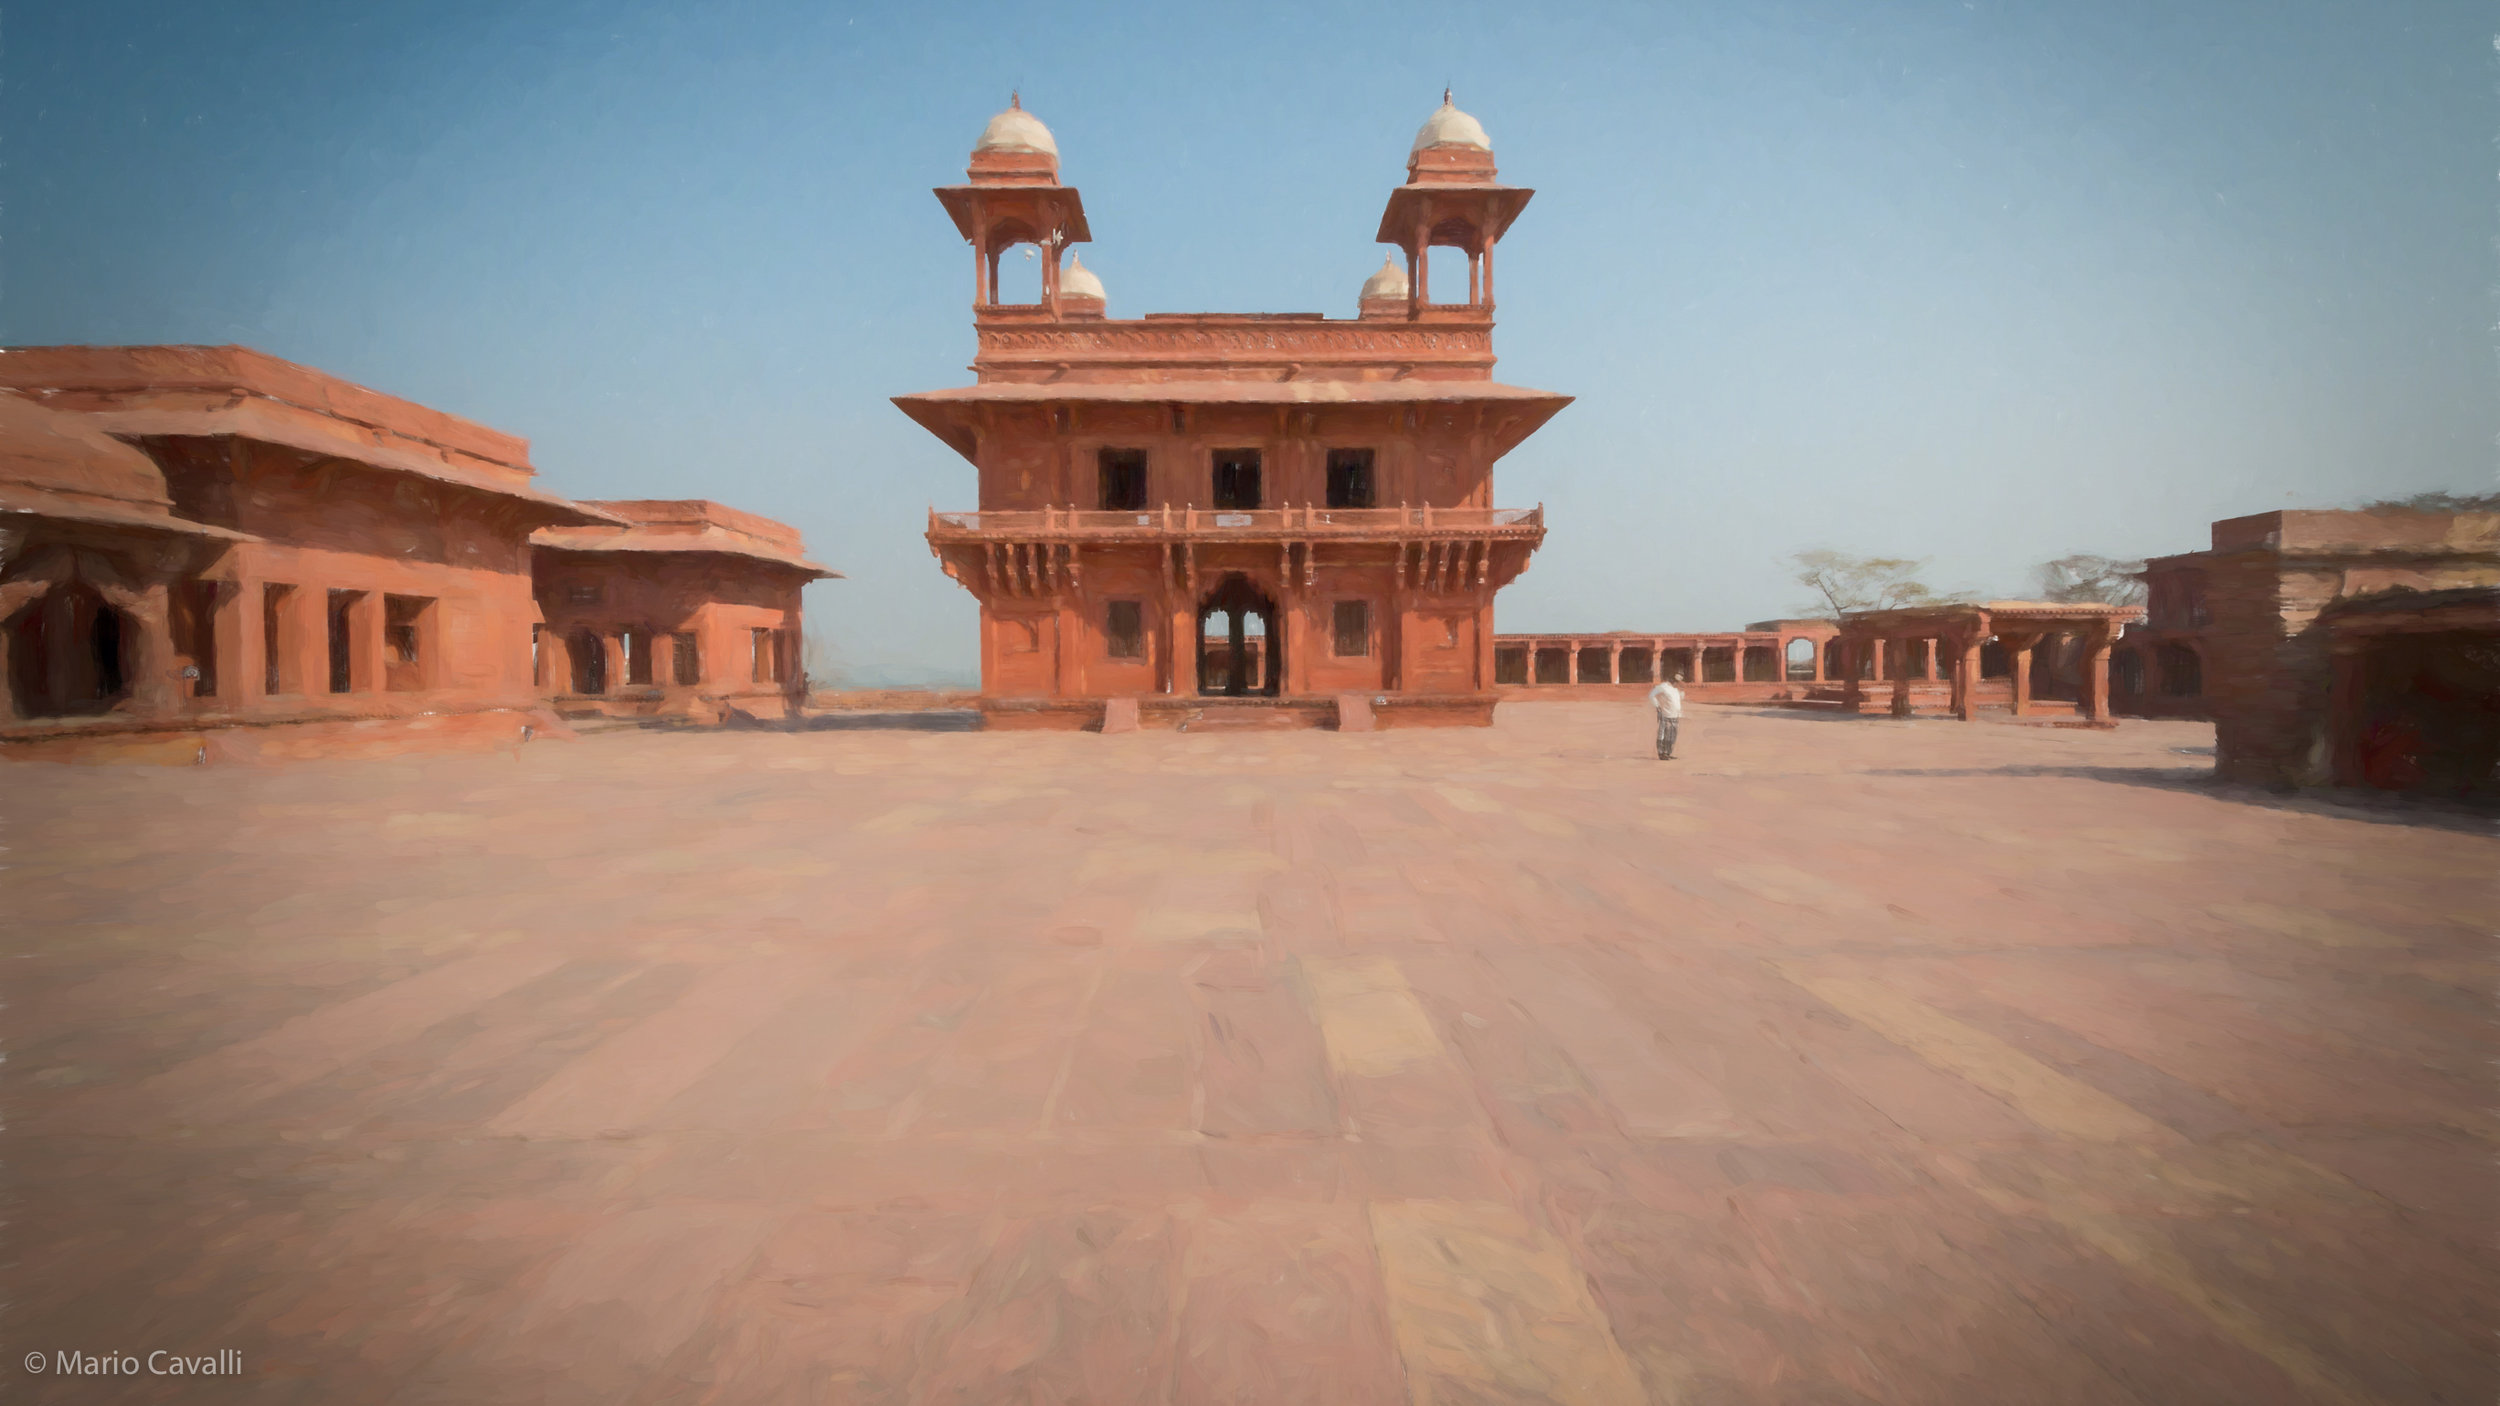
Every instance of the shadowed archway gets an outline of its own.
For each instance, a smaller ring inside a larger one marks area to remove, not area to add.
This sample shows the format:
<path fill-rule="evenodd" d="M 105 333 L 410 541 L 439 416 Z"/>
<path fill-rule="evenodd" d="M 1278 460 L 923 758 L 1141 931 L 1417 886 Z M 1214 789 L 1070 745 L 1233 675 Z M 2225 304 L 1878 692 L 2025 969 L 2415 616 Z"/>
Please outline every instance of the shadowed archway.
<path fill-rule="evenodd" d="M 1201 695 L 1244 696 L 1277 696 L 1283 670 L 1281 626 L 1275 602 L 1242 575 L 1230 574 L 1201 601 L 1197 612 L 1198 690 Z M 1225 642 L 1220 655 L 1207 643 L 1208 622 L 1219 615 L 1225 620 Z M 1260 645 L 1252 657 L 1250 624 L 1257 622 Z"/>

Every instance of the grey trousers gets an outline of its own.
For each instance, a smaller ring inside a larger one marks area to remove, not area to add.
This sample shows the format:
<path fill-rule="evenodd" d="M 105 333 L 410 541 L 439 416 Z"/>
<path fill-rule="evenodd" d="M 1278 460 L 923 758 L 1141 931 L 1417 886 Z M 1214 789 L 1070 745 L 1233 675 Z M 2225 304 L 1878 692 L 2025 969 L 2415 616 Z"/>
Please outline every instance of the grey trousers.
<path fill-rule="evenodd" d="M 1660 760 L 1671 759 L 1678 734 L 1680 719 L 1668 717 L 1662 715 L 1658 718 L 1657 755 Z"/>

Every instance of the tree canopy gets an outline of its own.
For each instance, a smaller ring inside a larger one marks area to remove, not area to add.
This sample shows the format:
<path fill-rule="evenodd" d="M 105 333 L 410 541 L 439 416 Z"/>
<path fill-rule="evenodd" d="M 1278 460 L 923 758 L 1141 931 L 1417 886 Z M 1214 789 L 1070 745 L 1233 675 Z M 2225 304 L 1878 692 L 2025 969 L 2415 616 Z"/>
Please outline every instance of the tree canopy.
<path fill-rule="evenodd" d="M 2063 603 L 2095 602 L 2116 605 L 2133 605 L 2142 602 L 2146 590 L 2138 575 L 2144 568 L 2144 561 L 2113 558 L 2094 554 L 2073 554 L 2044 563 L 2037 569 L 2043 599 Z"/>
<path fill-rule="evenodd" d="M 1922 560 L 1860 556 L 1819 549 L 1794 554 L 1795 581 L 1813 590 L 1820 599 L 1812 609 L 1836 615 L 1852 612 L 1901 608 L 1938 603 L 1940 596 L 1916 577 L 1926 563 Z"/>

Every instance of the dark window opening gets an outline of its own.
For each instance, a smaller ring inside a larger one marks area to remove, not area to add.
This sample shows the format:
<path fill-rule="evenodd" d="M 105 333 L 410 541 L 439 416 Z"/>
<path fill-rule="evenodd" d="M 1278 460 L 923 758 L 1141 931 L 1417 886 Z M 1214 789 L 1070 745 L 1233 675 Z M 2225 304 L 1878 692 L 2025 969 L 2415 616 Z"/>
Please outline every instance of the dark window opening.
<path fill-rule="evenodd" d="M 1126 600 L 1108 602 L 1106 623 L 1107 653 L 1113 659 L 1141 659 L 1145 657 L 1145 638 L 1142 602 Z"/>
<path fill-rule="evenodd" d="M 1529 650 L 1525 648 L 1503 647 L 1496 650 L 1495 667 L 1495 683 L 1505 685 L 1526 685 L 1529 681 Z"/>
<path fill-rule="evenodd" d="M 1258 450 L 1225 450 L 1216 452 L 1214 459 L 1213 488 L 1214 507 L 1226 510 L 1256 510 L 1262 506 L 1261 457 Z"/>
<path fill-rule="evenodd" d="M 2166 696 L 2184 698 L 2198 697 L 2202 694 L 2201 658 L 2193 648 L 2181 643 L 2167 643 L 2157 651 L 2157 655 L 2162 691 Z"/>
<path fill-rule="evenodd" d="M 336 695 L 353 691 L 355 679 L 353 663 L 356 607 L 362 592 L 331 590 L 328 597 L 328 691 Z"/>
<path fill-rule="evenodd" d="M 1331 508 L 1362 509 L 1375 507 L 1374 469 L 1374 451 L 1367 449 L 1341 449 L 1329 451 L 1327 462 L 1327 506 Z"/>
<path fill-rule="evenodd" d="M 286 666 L 286 621 L 291 609 L 291 597 L 295 588 L 285 584 L 263 584 L 261 598 L 263 690 L 268 696 L 291 692 Z"/>
<path fill-rule="evenodd" d="M 1570 651 L 1565 647 L 1547 647 L 1536 650 L 1535 662 L 1536 682 L 1540 684 L 1566 683 L 1570 676 Z"/>
<path fill-rule="evenodd" d="M 1653 683 L 1654 656 L 1650 648 L 1625 648 L 1619 658 L 1619 681 L 1627 683 Z"/>
<path fill-rule="evenodd" d="M 1986 679 L 2010 678 L 2012 673 L 2011 655 L 2002 644 L 1993 639 L 1983 644 L 1980 654 L 1980 678 Z"/>
<path fill-rule="evenodd" d="M 637 628 L 623 631 L 621 640 L 625 658 L 628 686 L 651 686 L 655 680 L 655 655 L 653 635 L 649 630 Z"/>
<path fill-rule="evenodd" d="M 2122 648 L 2111 655 L 2111 690 L 2114 695 L 2132 697 L 2141 695 L 2144 691 L 2144 668 L 2142 659 L 2136 651 Z"/>
<path fill-rule="evenodd" d="M 118 700 L 127 687 L 124 660 L 123 618 L 120 612 L 108 605 L 96 604 L 89 636 L 95 684 L 94 701 L 103 705 Z"/>
<path fill-rule="evenodd" d="M 387 688 L 392 691 L 417 691 L 424 688 L 424 627 L 434 602 L 431 598 L 385 596 L 384 644 Z"/>
<path fill-rule="evenodd" d="M 1367 601 L 1338 601 L 1333 606 L 1334 652 L 1337 657 L 1363 657 L 1371 653 L 1371 627 L 1369 606 Z"/>
<path fill-rule="evenodd" d="M 1600 683 L 1611 682 L 1611 657 L 1613 652 L 1610 646 L 1582 646 L 1578 652 L 1578 680 L 1584 683 Z"/>
<path fill-rule="evenodd" d="M 691 686 L 701 683 L 701 664 L 697 636 L 691 633 L 678 633 L 672 637 L 672 680 L 678 686 Z"/>
<path fill-rule="evenodd" d="M 1148 462 L 1146 451 L 1129 449 L 1102 449 L 1099 454 L 1100 506 L 1104 511 L 1140 511 L 1148 506 Z"/>
<path fill-rule="evenodd" d="M 1735 648 L 1726 646 L 1704 648 L 1702 682 L 1736 682 L 1738 677 L 1738 665 Z"/>

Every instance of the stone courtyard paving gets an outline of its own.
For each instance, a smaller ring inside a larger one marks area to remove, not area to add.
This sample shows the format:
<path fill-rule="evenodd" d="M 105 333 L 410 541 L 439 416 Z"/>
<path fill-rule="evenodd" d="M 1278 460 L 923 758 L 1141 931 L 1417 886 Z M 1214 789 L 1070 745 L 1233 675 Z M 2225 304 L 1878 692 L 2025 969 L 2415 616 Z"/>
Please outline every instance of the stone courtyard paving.
<path fill-rule="evenodd" d="M 1696 709 L 1678 763 L 1657 764 L 1637 705 L 1507 705 L 1491 731 L 1219 734 L 621 733 L 495 755 L 246 768 L 0 767 L 5 928 L 8 1399 L 344 1402 L 2472 1402 L 2494 1399 L 2493 839 L 2442 815 L 2284 804 L 2200 785 L 2210 728 L 2134 722 L 2113 733 Z M 49 1353 L 241 1352 L 240 1380 L 61 1379 Z"/>

